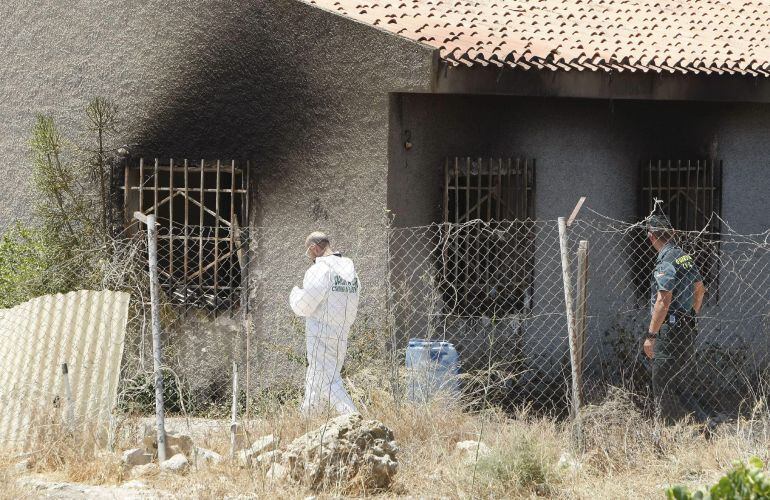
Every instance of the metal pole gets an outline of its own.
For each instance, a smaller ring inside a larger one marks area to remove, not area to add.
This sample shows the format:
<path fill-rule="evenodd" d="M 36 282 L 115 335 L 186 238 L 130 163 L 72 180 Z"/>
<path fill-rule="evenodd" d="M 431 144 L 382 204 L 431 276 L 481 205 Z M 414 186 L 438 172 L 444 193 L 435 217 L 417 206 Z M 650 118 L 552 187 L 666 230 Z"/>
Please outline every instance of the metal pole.
<path fill-rule="evenodd" d="M 72 395 L 71 387 L 68 375 L 68 365 L 66 362 L 61 364 L 66 400 L 66 426 L 70 431 L 74 431 L 74 403 Z"/>
<path fill-rule="evenodd" d="M 157 237 L 156 216 L 152 214 L 146 217 L 146 221 L 148 233 L 148 250 L 150 281 L 151 309 L 155 391 L 155 399 L 157 427 L 158 459 L 160 463 L 166 460 L 166 441 L 164 421 L 163 378 L 161 369 L 162 365 L 160 338 L 161 331 L 160 318 L 159 289 L 157 262 Z"/>
<path fill-rule="evenodd" d="M 575 319 L 573 301 L 573 291 L 569 257 L 567 230 L 566 221 L 564 217 L 558 217 L 558 224 L 563 282 L 564 291 L 570 353 L 572 382 L 571 415 L 573 418 L 577 416 L 579 407 L 579 400 L 577 392 L 578 371 L 574 361 L 576 359 L 577 351 L 575 328 Z"/>
<path fill-rule="evenodd" d="M 231 424 L 230 428 L 231 432 L 231 454 L 234 459 L 235 456 L 236 449 L 237 419 L 237 405 L 238 383 L 238 374 L 237 363 L 233 361 L 233 388 L 231 414 Z"/>

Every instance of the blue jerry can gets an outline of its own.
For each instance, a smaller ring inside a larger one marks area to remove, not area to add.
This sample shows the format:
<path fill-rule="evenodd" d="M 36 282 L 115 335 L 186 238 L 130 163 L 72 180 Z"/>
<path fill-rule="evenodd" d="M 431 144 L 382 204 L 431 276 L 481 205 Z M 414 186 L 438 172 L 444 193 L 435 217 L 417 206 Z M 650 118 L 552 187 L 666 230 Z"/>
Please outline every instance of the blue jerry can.
<path fill-rule="evenodd" d="M 423 403 L 428 401 L 439 393 L 443 396 L 455 399 L 459 398 L 460 393 L 459 384 L 459 356 L 452 343 L 444 341 L 436 341 L 421 339 L 410 339 L 406 352 L 406 365 L 408 377 L 408 397 L 411 402 Z"/>

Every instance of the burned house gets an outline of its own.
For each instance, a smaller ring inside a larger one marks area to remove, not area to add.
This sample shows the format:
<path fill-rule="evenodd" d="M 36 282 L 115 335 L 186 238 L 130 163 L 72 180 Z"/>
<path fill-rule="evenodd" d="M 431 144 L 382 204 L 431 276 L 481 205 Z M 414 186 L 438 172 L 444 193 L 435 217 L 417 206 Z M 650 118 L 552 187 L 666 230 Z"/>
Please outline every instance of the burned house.
<path fill-rule="evenodd" d="M 761 232 L 768 226 L 770 177 L 770 8 L 763 1 L 711 1 L 672 2 L 548 0 L 514 1 L 255 0 L 247 2 L 127 2 L 100 0 L 72 9 L 69 2 L 28 2 L 0 7 L 4 77 L 0 85 L 0 150 L 3 172 L 1 212 L 7 220 L 24 215 L 28 203 L 27 132 L 36 112 L 49 113 L 69 124 L 87 98 L 103 94 L 121 106 L 127 142 L 141 144 L 123 172 L 126 212 L 154 209 L 163 222 L 164 269 L 178 284 L 171 293 L 181 302 L 226 309 L 240 299 L 227 290 L 242 287 L 243 256 L 237 252 L 246 233 L 252 237 L 250 278 L 263 283 L 250 300 L 260 304 L 256 327 L 299 338 L 276 324 L 291 322 L 285 296 L 304 271 L 301 246 L 305 233 L 321 227 L 336 237 L 337 246 L 354 254 L 374 318 L 386 292 L 394 241 L 383 222 L 387 214 L 396 230 L 432 224 L 513 221 L 504 231 L 514 237 L 475 240 L 474 246 L 445 248 L 442 281 L 454 285 L 435 290 L 448 315 L 507 319 L 538 306 L 541 273 L 528 219 L 551 220 L 569 213 L 579 196 L 588 196 L 592 208 L 618 220 L 634 220 L 650 211 L 651 194 L 665 201 L 678 228 L 720 230 L 714 211 L 741 233 Z M 428 319 L 401 336 L 431 334 Z"/>

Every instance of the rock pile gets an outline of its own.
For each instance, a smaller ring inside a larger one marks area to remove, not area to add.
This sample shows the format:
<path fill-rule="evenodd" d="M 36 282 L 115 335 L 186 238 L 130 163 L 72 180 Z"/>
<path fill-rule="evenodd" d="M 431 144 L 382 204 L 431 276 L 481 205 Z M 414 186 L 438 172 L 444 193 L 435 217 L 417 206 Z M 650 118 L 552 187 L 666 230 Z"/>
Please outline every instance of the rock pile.
<path fill-rule="evenodd" d="M 287 480 L 299 483 L 315 490 L 320 490 L 343 487 L 354 484 L 365 490 L 383 490 L 390 486 L 398 469 L 397 454 L 398 449 L 392 431 L 378 420 L 364 420 L 360 414 L 355 413 L 333 418 L 317 429 L 297 438 L 285 448 L 280 448 L 280 438 L 275 435 L 263 436 L 236 453 L 234 463 L 244 467 L 257 467 L 265 471 L 268 480 L 277 481 Z M 156 435 L 153 428 L 146 428 L 141 447 L 123 452 L 123 462 L 131 469 L 131 477 L 162 472 L 184 473 L 193 464 L 202 465 L 221 462 L 223 457 L 212 451 L 196 447 L 189 436 L 167 431 L 166 440 L 166 455 L 168 459 L 160 464 L 156 464 L 158 447 Z"/>
<path fill-rule="evenodd" d="M 328 422 L 319 428 L 296 439 L 283 454 L 282 464 L 290 478 L 314 489 L 321 489 L 355 481 L 366 489 L 385 489 L 390 485 L 398 469 L 396 454 L 398 450 L 392 431 L 379 421 L 364 421 L 360 414 L 355 413 L 338 417 Z"/>
<path fill-rule="evenodd" d="M 195 447 L 190 436 L 170 431 L 166 433 L 166 439 L 165 448 L 167 460 L 157 465 L 152 462 L 158 458 L 158 447 L 157 434 L 152 426 L 145 426 L 142 442 L 142 447 L 128 450 L 123 453 L 122 460 L 126 467 L 130 469 L 132 477 L 139 477 L 159 470 L 176 473 L 184 473 L 189 469 L 191 461 L 200 465 L 222 462 L 222 457 L 213 451 Z"/>

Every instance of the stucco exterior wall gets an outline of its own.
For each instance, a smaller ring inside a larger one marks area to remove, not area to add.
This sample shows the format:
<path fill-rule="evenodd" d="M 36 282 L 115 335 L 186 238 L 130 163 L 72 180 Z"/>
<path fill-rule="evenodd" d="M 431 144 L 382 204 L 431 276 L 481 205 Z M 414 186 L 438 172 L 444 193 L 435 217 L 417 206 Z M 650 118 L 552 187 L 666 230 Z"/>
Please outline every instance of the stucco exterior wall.
<path fill-rule="evenodd" d="M 588 196 L 587 207 L 619 220 L 637 220 L 639 207 L 639 165 L 643 159 L 714 158 L 723 160 L 722 215 L 737 233 L 754 233 L 769 229 L 770 199 L 765 195 L 770 189 L 770 104 L 628 101 L 490 96 L 401 94 L 392 98 L 396 112 L 391 115 L 391 137 L 396 141 L 408 130 L 414 147 L 408 151 L 395 142 L 389 171 L 388 206 L 394 213 L 396 226 L 422 225 L 442 220 L 443 162 L 446 156 L 499 157 L 512 156 L 537 160 L 535 218 L 554 221 L 552 233 L 538 235 L 535 277 L 535 312 L 563 311 L 563 297 L 548 287 L 561 285 L 555 218 L 569 214 L 580 196 Z M 542 357 L 557 356 L 566 349 L 566 321 L 538 324 L 536 319 L 528 325 L 530 356 Z M 598 343 L 616 321 L 606 305 L 615 303 L 617 289 L 597 281 L 591 290 L 589 309 L 599 316 L 591 322 L 591 334 Z M 597 266 L 625 266 L 631 259 L 618 236 L 612 242 L 596 241 L 599 235 L 593 233 L 590 261 L 596 276 L 609 274 L 607 269 L 597 270 Z M 714 323 L 736 319 L 735 302 L 724 299 L 707 313 L 718 319 L 705 327 L 713 338 L 736 332 L 722 332 Z M 759 319 L 743 323 L 744 338 L 761 337 L 766 328 Z M 640 308 L 639 328 L 646 328 L 647 312 Z M 723 276 L 723 290 L 736 284 Z M 551 341 L 541 335 L 552 335 Z"/>
<path fill-rule="evenodd" d="M 364 307 L 380 298 L 375 283 L 383 281 L 385 258 L 384 218 L 388 156 L 388 93 L 428 91 L 435 58 L 434 50 L 295 0 L 205 1 L 166 0 L 92 1 L 55 2 L 23 0 L 0 4 L 0 52 L 4 73 L 0 85 L 0 217 L 4 223 L 29 213 L 29 184 L 28 136 L 36 113 L 50 113 L 65 129 L 80 132 L 82 111 L 89 99 L 100 94 L 119 105 L 124 127 L 121 142 L 142 144 L 132 152 L 148 157 L 249 159 L 254 167 L 252 224 L 268 229 L 254 232 L 255 246 L 251 284 L 265 284 L 254 291 L 253 306 L 257 327 L 269 327 L 276 338 L 299 351 L 302 347 L 302 333 L 293 324 L 287 301 L 291 285 L 300 285 L 307 263 L 302 257 L 304 237 L 310 230 L 323 229 L 331 235 L 337 247 L 354 258 L 368 293 Z"/>

